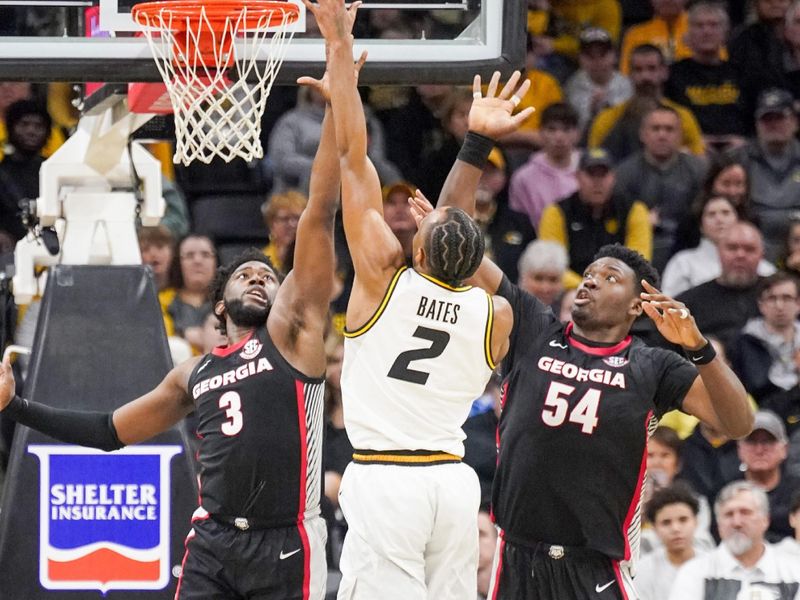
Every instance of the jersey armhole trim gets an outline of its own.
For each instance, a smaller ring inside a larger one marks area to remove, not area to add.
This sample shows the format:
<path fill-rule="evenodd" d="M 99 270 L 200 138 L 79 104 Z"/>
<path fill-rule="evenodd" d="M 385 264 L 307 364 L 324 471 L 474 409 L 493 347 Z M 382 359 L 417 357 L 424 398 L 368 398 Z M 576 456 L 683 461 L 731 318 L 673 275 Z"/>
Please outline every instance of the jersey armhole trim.
<path fill-rule="evenodd" d="M 348 331 L 345 326 L 343 333 L 344 337 L 349 338 L 355 338 L 367 332 L 377 321 L 384 311 L 390 299 L 400 277 L 409 267 L 403 266 L 394 275 L 380 304 L 375 312 L 363 326 L 353 331 Z"/>
<path fill-rule="evenodd" d="M 493 358 L 492 354 L 491 339 L 493 326 L 494 314 L 493 300 L 492 296 L 487 293 L 486 295 L 488 302 L 488 311 L 486 324 L 484 345 L 486 362 L 490 369 L 495 370 L 497 366 Z"/>

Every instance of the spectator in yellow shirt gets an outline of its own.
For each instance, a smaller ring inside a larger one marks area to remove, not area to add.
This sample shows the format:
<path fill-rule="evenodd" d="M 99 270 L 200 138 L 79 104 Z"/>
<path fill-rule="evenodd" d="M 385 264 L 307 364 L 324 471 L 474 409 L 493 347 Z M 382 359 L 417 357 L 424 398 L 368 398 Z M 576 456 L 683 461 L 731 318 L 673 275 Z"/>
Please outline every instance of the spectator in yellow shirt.
<path fill-rule="evenodd" d="M 579 37 L 582 30 L 588 27 L 598 27 L 608 31 L 615 44 L 619 42 L 621 26 L 621 9 L 618 0 L 555 0 L 552 5 L 552 16 L 555 28 L 562 32 L 552 39 L 553 51 L 566 56 L 572 59 L 576 59 L 579 51 Z"/>
<path fill-rule="evenodd" d="M 686 36 L 688 29 L 688 16 L 685 8 L 687 0 L 651 0 L 654 10 L 654 15 L 652 19 L 643 23 L 630 27 L 624 36 L 621 51 L 621 70 L 623 74 L 629 75 L 629 63 L 633 49 L 643 44 L 651 44 L 661 49 L 667 64 L 691 57 L 692 53 L 686 42 Z"/>
<path fill-rule="evenodd" d="M 545 208 L 539 226 L 539 239 L 554 241 L 565 247 L 569 257 L 569 268 L 564 275 L 563 283 L 566 288 L 574 288 L 580 283 L 584 269 L 591 263 L 596 252 L 604 245 L 618 243 L 637 251 L 649 260 L 652 255 L 652 228 L 647 207 L 641 202 L 624 198 L 614 191 L 616 179 L 612 157 L 606 150 L 600 148 L 586 151 L 581 158 L 577 174 L 578 190 L 566 198 Z"/>
<path fill-rule="evenodd" d="M 602 146 L 612 154 L 616 160 L 621 160 L 640 149 L 641 145 L 639 134 L 642 117 L 658 105 L 669 106 L 680 115 L 682 135 L 681 147 L 696 155 L 703 155 L 705 150 L 700 127 L 692 112 L 664 97 L 664 85 L 667 80 L 669 71 L 660 49 L 650 44 L 645 44 L 633 49 L 630 60 L 630 78 L 634 88 L 634 94 L 630 100 L 600 112 L 591 126 L 588 141 L 589 148 L 596 148 Z"/>

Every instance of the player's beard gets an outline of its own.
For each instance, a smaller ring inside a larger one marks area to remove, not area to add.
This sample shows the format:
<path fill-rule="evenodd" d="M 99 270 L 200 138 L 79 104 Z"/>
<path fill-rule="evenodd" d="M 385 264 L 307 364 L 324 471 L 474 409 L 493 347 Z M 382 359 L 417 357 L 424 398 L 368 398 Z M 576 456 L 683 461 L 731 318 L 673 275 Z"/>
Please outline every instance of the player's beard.
<path fill-rule="evenodd" d="M 753 541 L 743 533 L 737 531 L 729 535 L 723 542 L 730 552 L 735 556 L 741 556 L 753 547 Z"/>
<path fill-rule="evenodd" d="M 233 300 L 226 300 L 225 305 L 227 313 L 235 325 L 248 328 L 254 327 L 258 327 L 265 324 L 272 305 L 270 299 L 267 299 L 267 303 L 265 307 L 249 306 L 245 305 L 243 301 L 239 299 Z"/>

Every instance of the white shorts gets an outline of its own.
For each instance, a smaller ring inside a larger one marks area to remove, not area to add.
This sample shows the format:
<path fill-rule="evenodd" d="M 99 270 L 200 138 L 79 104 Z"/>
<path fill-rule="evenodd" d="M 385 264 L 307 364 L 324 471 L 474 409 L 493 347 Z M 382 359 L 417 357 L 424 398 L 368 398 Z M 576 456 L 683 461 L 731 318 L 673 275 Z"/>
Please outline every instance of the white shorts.
<path fill-rule="evenodd" d="M 345 470 L 339 493 L 340 505 L 348 524 L 340 565 L 342 577 L 337 600 L 473 600 L 477 595 L 478 533 L 477 518 L 480 501 L 480 489 L 477 476 L 472 468 L 462 463 L 421 466 L 404 466 L 351 463 Z"/>

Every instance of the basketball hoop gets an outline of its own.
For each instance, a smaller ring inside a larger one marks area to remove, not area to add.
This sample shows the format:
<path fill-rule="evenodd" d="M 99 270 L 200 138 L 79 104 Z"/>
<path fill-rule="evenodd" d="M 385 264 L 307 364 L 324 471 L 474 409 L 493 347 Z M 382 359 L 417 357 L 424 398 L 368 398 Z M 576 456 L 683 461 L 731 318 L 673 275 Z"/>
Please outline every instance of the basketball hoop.
<path fill-rule="evenodd" d="M 249 161 L 264 156 L 260 140 L 261 118 L 274 80 L 283 61 L 287 44 L 293 36 L 287 27 L 299 19 L 299 8 L 290 2 L 257 0 L 165 0 L 134 5 L 131 16 L 143 29 L 168 92 L 174 113 L 177 143 L 173 161 L 187 165 L 196 159 L 208 164 L 216 156 L 228 162 L 237 156 Z M 259 63 L 258 57 L 263 56 L 266 61 Z"/>

